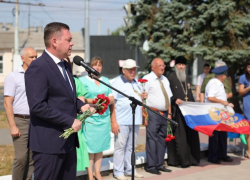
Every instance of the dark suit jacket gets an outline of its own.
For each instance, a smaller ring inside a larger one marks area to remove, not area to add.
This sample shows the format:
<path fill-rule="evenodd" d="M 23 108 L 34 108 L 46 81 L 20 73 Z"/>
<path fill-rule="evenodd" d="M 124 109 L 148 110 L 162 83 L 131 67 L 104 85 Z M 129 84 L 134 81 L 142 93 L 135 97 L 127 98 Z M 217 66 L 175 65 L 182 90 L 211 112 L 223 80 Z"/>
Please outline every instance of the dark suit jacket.
<path fill-rule="evenodd" d="M 30 109 L 30 117 L 31 115 L 29 130 L 28 143 L 28 147 L 33 151 L 51 154 L 60 154 L 69 152 L 74 146 L 78 146 L 78 142 L 77 133 L 72 134 L 68 139 L 60 138 L 59 137 L 65 130 L 71 127 L 77 115 L 77 111 L 85 104 L 83 102 L 76 98 L 75 82 L 74 82 L 70 66 L 66 61 L 65 66 L 73 87 L 73 96 L 57 65 L 49 55 L 44 51 L 41 57 L 32 62 L 25 74 L 25 83 L 28 102 Z"/>

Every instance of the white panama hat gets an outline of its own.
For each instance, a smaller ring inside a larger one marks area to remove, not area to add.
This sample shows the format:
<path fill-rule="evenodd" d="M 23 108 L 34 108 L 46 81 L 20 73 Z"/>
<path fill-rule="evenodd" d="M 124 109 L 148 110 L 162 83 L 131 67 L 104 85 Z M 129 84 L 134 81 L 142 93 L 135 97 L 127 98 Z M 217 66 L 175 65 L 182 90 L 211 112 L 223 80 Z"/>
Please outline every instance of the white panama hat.
<path fill-rule="evenodd" d="M 137 66 L 135 60 L 131 59 L 126 59 L 128 60 L 125 60 L 123 64 L 123 68 L 128 69 L 129 69 L 136 67 L 140 67 L 138 66 Z"/>

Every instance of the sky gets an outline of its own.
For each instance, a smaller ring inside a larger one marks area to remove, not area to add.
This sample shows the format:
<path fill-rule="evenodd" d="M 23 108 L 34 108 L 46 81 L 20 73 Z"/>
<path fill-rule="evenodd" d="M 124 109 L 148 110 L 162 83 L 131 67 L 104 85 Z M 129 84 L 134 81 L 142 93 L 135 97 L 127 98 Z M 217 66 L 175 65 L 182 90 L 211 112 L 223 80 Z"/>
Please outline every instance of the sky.
<path fill-rule="evenodd" d="M 43 28 L 49 23 L 54 21 L 61 22 L 65 23 L 69 25 L 71 31 L 80 31 L 85 25 L 85 0 L 19 0 L 20 3 L 28 3 L 37 4 L 41 3 L 45 5 L 44 7 L 38 6 L 30 6 L 30 26 L 42 26 Z M 117 29 L 117 28 L 125 25 L 123 17 L 127 16 L 123 6 L 131 0 L 89 0 L 89 13 L 90 35 L 98 35 L 98 19 L 100 19 L 101 25 L 101 31 L 100 35 L 107 35 L 109 29 L 110 33 Z M 13 8 L 15 8 L 15 4 L 3 3 L 0 2 L 0 23 L 13 23 L 15 26 L 15 18 L 12 13 Z M 19 7 L 20 14 L 19 15 L 19 27 L 27 29 L 28 27 L 28 12 L 29 6 L 20 4 Z M 4 0 L 7 1 L 15 2 L 15 0 Z"/>

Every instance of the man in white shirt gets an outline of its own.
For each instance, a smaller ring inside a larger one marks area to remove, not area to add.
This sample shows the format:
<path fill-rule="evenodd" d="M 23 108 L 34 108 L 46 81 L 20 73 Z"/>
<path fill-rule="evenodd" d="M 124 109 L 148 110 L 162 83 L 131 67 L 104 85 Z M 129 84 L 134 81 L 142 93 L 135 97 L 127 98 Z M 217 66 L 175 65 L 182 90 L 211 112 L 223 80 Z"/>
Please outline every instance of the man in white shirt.
<path fill-rule="evenodd" d="M 144 125 L 147 126 L 146 143 L 146 150 L 147 162 L 146 171 L 151 173 L 160 175 L 162 173 L 159 171 L 168 172 L 172 171 L 163 166 L 164 162 L 164 157 L 166 149 L 166 144 L 165 139 L 167 135 L 167 127 L 168 123 L 167 120 L 155 114 L 148 110 L 148 115 L 149 121 L 144 121 Z M 170 99 L 172 96 L 172 92 L 169 86 L 169 82 L 167 78 L 163 74 L 165 70 L 165 65 L 162 59 L 157 58 L 152 61 L 151 67 L 153 72 L 143 77 L 148 80 L 145 86 L 146 92 L 148 93 L 148 97 L 145 103 L 152 109 L 159 112 L 163 115 L 171 119 L 172 119 L 171 112 L 171 103 Z"/>
<path fill-rule="evenodd" d="M 207 85 L 206 84 L 205 95 L 205 102 L 220 103 L 226 106 L 230 104 L 233 108 L 233 104 L 227 102 L 227 95 L 224 88 L 223 82 L 225 81 L 226 77 L 226 72 L 228 68 L 227 66 L 222 66 L 215 68 L 211 71 L 215 74 L 215 77 L 209 81 Z M 220 164 L 222 160 L 223 161 L 227 162 L 231 162 L 234 160 L 228 156 L 227 155 L 227 132 L 219 131 L 214 131 L 212 137 L 209 137 L 209 138 L 208 161 L 216 164 Z"/>
<path fill-rule="evenodd" d="M 33 48 L 27 47 L 20 50 L 20 55 L 23 62 L 23 65 L 9 74 L 5 79 L 4 86 L 4 105 L 6 114 L 10 127 L 10 133 L 13 139 L 13 143 L 15 151 L 15 156 L 12 168 L 12 180 L 17 180 L 22 179 L 31 180 L 34 168 L 33 167 L 32 153 L 27 147 L 28 132 L 29 128 L 30 118 L 30 112 L 26 95 L 24 77 L 25 73 L 32 61 L 37 58 L 37 52 Z"/>
<path fill-rule="evenodd" d="M 205 64 L 203 67 L 203 72 L 205 73 L 200 74 L 197 79 L 196 92 L 196 101 L 200 101 L 200 91 L 202 83 L 204 78 L 208 75 L 211 68 L 209 64 Z"/>

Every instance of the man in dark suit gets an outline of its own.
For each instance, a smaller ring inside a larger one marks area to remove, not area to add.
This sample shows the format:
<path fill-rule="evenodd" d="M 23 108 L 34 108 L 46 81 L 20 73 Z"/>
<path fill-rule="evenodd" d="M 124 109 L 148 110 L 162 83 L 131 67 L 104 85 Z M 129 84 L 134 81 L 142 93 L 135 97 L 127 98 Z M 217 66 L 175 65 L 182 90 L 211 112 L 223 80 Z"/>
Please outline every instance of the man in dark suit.
<path fill-rule="evenodd" d="M 72 37 L 68 25 L 62 23 L 54 22 L 47 25 L 44 30 L 44 40 L 46 48 L 42 55 L 39 58 L 32 62 L 29 68 L 25 73 L 25 79 L 26 91 L 31 117 L 29 129 L 28 146 L 33 152 L 34 168 L 34 178 L 41 180 L 71 180 L 76 179 L 76 146 L 79 146 L 78 141 L 77 134 L 75 133 L 66 139 L 60 138 L 59 137 L 66 129 L 71 128 L 76 132 L 81 129 L 81 122 L 76 119 L 77 112 L 81 110 L 83 112 L 89 108 L 93 111 L 93 108 L 76 98 L 76 91 L 71 69 L 69 64 L 62 59 L 69 57 L 73 46 Z"/>

